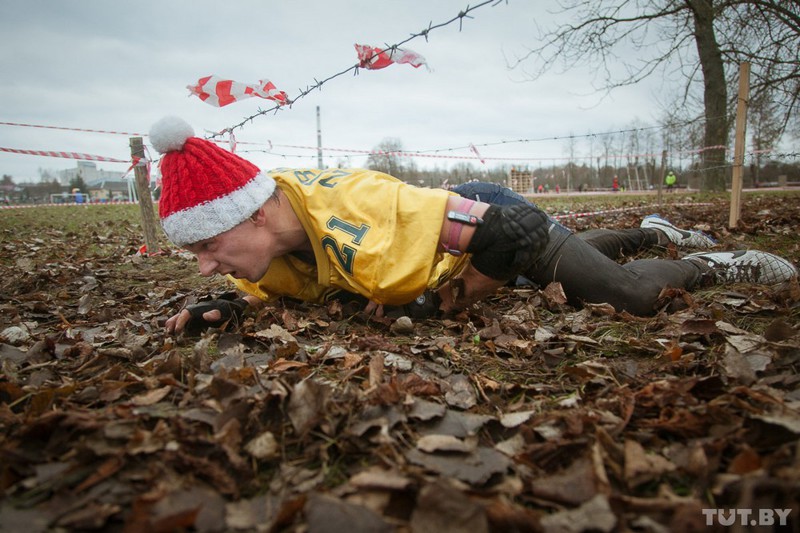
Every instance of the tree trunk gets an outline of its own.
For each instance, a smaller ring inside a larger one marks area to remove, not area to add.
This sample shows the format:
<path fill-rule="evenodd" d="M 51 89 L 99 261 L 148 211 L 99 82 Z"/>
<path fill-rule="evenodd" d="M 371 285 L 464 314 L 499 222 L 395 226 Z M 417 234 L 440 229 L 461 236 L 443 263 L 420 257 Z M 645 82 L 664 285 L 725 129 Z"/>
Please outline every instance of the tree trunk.
<path fill-rule="evenodd" d="M 704 108 L 706 120 L 704 142 L 706 150 L 702 152 L 702 180 L 703 188 L 718 191 L 725 190 L 727 180 L 726 149 L 728 141 L 727 92 L 723 62 L 714 28 L 714 14 L 713 0 L 686 0 L 694 15 L 695 40 L 704 80 Z"/>

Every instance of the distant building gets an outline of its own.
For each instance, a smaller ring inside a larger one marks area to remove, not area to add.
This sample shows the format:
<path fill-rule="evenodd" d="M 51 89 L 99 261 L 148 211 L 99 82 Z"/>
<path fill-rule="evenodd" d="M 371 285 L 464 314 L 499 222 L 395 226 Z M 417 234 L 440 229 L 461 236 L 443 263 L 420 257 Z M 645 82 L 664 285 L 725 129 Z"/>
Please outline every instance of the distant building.
<path fill-rule="evenodd" d="M 128 179 L 99 179 L 87 182 L 88 193 L 91 202 L 95 203 L 102 202 L 126 201 L 133 200 L 133 186 Z"/>
<path fill-rule="evenodd" d="M 131 199 L 132 193 L 132 188 L 124 172 L 98 169 L 96 163 L 92 161 L 78 161 L 75 168 L 58 171 L 56 175 L 59 182 L 62 186 L 69 186 L 79 175 L 86 185 L 90 202 L 126 201 Z"/>
<path fill-rule="evenodd" d="M 95 162 L 91 161 L 78 161 L 76 168 L 62 170 L 57 172 L 57 176 L 60 184 L 66 186 L 79 176 L 88 184 L 100 180 L 114 180 L 121 181 L 125 173 L 117 171 L 110 171 L 98 169 Z"/>

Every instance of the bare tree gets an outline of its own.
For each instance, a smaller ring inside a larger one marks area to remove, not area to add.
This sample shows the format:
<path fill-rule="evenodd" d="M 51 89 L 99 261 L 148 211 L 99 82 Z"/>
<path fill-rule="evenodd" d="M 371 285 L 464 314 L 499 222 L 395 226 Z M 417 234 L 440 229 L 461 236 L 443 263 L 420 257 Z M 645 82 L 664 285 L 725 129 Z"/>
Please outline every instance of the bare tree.
<path fill-rule="evenodd" d="M 771 88 L 786 109 L 784 127 L 800 105 L 800 62 L 797 57 L 800 46 L 800 2 L 784 0 L 618 0 L 598 2 L 591 0 L 563 0 L 561 13 L 572 20 L 553 29 L 540 31 L 538 41 L 542 43 L 517 59 L 510 67 L 523 69 L 533 80 L 562 64 L 567 68 L 584 64 L 593 64 L 598 79 L 594 82 L 595 89 L 607 92 L 622 86 L 633 85 L 656 73 L 662 74 L 665 80 L 679 79 L 683 80 L 683 101 L 687 104 L 693 102 L 696 86 L 702 86 L 703 115 L 705 122 L 701 168 L 706 188 L 721 189 L 725 187 L 727 174 L 725 155 L 732 118 L 728 110 L 732 108 L 727 88 L 738 77 L 738 63 L 745 60 L 750 62 L 753 82 L 751 97 Z"/>
<path fill-rule="evenodd" d="M 406 181 L 417 179 L 413 175 L 416 168 L 412 158 L 402 156 L 403 148 L 402 142 L 396 138 L 386 138 L 377 145 L 369 156 L 366 164 L 367 168 L 385 173 Z"/>
<path fill-rule="evenodd" d="M 624 143 L 623 149 L 626 157 L 626 166 L 628 169 L 628 185 L 631 190 L 641 190 L 642 186 L 639 174 L 639 160 L 642 150 L 642 132 L 644 125 L 640 120 L 636 119 L 631 122 L 628 127 L 628 136 Z"/>
<path fill-rule="evenodd" d="M 765 105 L 781 107 L 782 111 L 771 119 L 776 125 L 770 126 L 782 134 L 792 122 L 800 127 L 800 28 L 800 3 L 795 0 L 730 0 L 722 4 L 726 11 L 720 22 L 723 46 L 721 50 L 725 62 L 737 64 L 746 61 L 751 63 L 751 101 L 758 101 Z"/>
<path fill-rule="evenodd" d="M 569 192 L 574 182 L 575 156 L 576 156 L 577 142 L 575 135 L 571 132 L 565 143 L 565 148 L 569 158 L 565 166 L 565 170 L 564 174 L 566 181 L 566 191 Z"/>
<path fill-rule="evenodd" d="M 762 92 L 757 96 L 750 99 L 748 118 L 749 130 L 752 141 L 753 154 L 751 161 L 751 177 L 756 184 L 760 181 L 759 173 L 764 159 L 769 157 L 769 152 L 774 149 L 780 137 L 783 122 L 782 117 L 773 100 L 766 93 Z"/>
<path fill-rule="evenodd" d="M 645 155 L 642 167 L 643 169 L 643 179 L 645 188 L 649 188 L 653 183 L 652 178 L 655 174 L 656 161 L 655 146 L 655 136 L 652 128 L 649 128 L 642 131 L 643 142 L 645 146 Z"/>
<path fill-rule="evenodd" d="M 611 174 L 607 176 L 607 180 L 601 180 L 601 187 L 604 181 L 610 185 L 613 176 L 616 172 L 615 166 L 612 168 L 610 165 L 609 159 L 610 159 L 613 148 L 614 139 L 614 135 L 609 133 L 605 133 L 600 136 L 603 153 L 603 155 L 605 162 L 605 169 L 613 168 L 612 169 Z"/>

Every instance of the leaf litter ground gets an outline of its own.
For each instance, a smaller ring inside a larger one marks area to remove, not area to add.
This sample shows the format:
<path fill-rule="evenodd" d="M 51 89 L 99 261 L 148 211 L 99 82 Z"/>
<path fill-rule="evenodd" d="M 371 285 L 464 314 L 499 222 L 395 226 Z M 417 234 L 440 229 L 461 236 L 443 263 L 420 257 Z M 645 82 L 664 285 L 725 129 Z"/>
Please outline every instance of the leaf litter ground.
<path fill-rule="evenodd" d="M 192 257 L 174 249 L 147 258 L 137 255 L 141 234 L 135 205 L 6 210 L 2 213 L 0 255 L 0 530 L 7 531 L 383 531 L 708 531 L 706 509 L 792 509 L 787 527 L 800 528 L 800 375 L 800 290 L 796 281 L 778 286 L 728 285 L 693 292 L 664 291 L 662 313 L 646 318 L 615 313 L 602 304 L 578 310 L 565 305 L 559 287 L 512 287 L 452 318 L 412 322 L 373 318 L 338 304 L 315 306 L 289 302 L 265 308 L 237 330 L 176 339 L 163 334 L 163 322 L 180 307 L 228 287 L 223 280 L 198 278 Z M 670 195 L 660 212 L 679 226 L 702 229 L 719 240 L 721 249 L 756 248 L 778 253 L 800 264 L 800 194 L 748 194 L 738 230 L 728 231 L 725 198 Z M 637 227 L 655 198 L 617 197 L 542 201 L 551 213 L 609 210 L 605 215 L 563 219 L 573 229 Z M 670 247 L 647 254 L 678 258 L 683 252 Z"/>

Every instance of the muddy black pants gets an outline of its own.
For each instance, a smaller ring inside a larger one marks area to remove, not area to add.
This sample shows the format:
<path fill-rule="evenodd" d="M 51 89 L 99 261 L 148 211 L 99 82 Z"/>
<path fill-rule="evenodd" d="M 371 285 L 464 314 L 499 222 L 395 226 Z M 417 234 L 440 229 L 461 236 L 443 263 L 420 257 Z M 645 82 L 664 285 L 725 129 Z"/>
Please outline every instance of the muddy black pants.
<path fill-rule="evenodd" d="M 656 302 L 662 289 L 669 287 L 690 290 L 696 286 L 701 276 L 701 267 L 693 261 L 658 259 L 640 259 L 621 264 L 615 261 L 624 255 L 632 255 L 642 250 L 658 244 L 660 231 L 648 228 L 641 228 L 617 230 L 601 229 L 574 234 L 555 220 L 551 220 L 550 243 L 535 266 L 524 274 L 526 278 L 542 287 L 555 280 L 561 284 L 570 304 L 579 307 L 584 303 L 608 303 L 618 311 L 624 310 L 637 315 L 650 315 L 656 311 Z M 490 183 L 474 182 L 457 186 L 453 190 L 460 195 L 478 201 L 500 205 L 508 205 L 526 201 L 523 197 L 504 187 Z"/>

